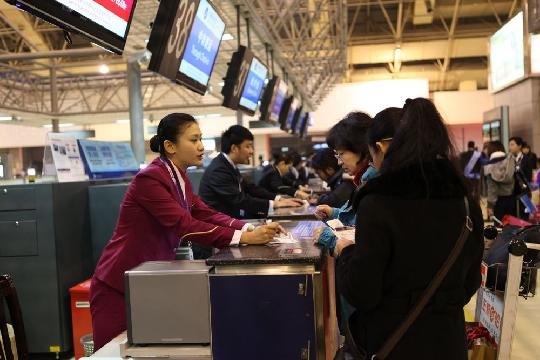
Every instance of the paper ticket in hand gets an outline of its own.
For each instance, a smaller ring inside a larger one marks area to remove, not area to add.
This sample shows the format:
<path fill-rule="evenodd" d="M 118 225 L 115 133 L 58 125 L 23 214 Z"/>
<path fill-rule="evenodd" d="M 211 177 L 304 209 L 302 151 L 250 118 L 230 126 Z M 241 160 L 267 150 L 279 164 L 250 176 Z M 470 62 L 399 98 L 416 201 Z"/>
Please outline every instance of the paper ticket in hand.
<path fill-rule="evenodd" d="M 353 242 L 355 241 L 355 227 L 349 226 L 345 226 L 341 221 L 337 219 L 332 219 L 334 220 L 327 221 L 328 226 L 332 229 L 333 234 L 339 239 L 349 240 Z"/>

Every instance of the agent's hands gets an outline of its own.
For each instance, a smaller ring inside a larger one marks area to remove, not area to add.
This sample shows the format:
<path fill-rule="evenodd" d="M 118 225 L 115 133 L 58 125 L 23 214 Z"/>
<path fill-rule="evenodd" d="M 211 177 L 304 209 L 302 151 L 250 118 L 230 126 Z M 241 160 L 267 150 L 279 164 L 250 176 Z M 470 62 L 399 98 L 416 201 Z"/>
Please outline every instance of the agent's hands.
<path fill-rule="evenodd" d="M 297 190 L 295 194 L 295 198 L 298 198 L 304 200 L 308 200 L 310 198 L 310 194 L 309 194 L 306 192 L 299 190 Z"/>
<path fill-rule="evenodd" d="M 282 198 L 274 202 L 274 207 L 275 209 L 279 208 L 290 207 L 300 207 L 304 205 L 303 201 L 301 199 L 291 198 Z"/>
<path fill-rule="evenodd" d="M 249 232 L 243 232 L 240 241 L 241 244 L 258 245 L 265 244 L 273 240 L 276 234 L 285 230 L 277 223 L 269 223 L 271 224 L 263 225 L 258 227 L 254 230 Z"/>
<path fill-rule="evenodd" d="M 318 220 L 319 220 L 323 221 L 331 218 L 333 211 L 332 207 L 331 207 L 327 205 L 320 205 L 318 206 L 317 206 L 314 214 Z"/>
<path fill-rule="evenodd" d="M 299 190 L 307 193 L 308 192 L 310 192 L 310 190 L 309 186 L 305 186 L 301 185 L 298 188 Z"/>

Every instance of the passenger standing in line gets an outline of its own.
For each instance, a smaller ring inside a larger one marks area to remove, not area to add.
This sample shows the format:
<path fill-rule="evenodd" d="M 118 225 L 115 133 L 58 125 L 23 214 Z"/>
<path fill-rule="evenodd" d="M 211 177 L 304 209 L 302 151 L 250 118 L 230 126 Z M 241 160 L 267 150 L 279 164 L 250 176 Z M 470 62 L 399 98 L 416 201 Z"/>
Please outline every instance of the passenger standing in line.
<path fill-rule="evenodd" d="M 362 177 L 364 181 L 358 186 L 363 186 L 376 176 L 381 163 L 399 123 L 402 116 L 402 109 L 398 108 L 387 108 L 376 115 L 372 121 L 367 122 L 368 127 L 363 129 L 363 133 L 358 132 L 353 135 L 357 140 L 357 147 L 361 142 L 371 155 L 372 161 L 370 168 L 373 172 L 366 171 Z M 321 220 L 339 219 L 346 226 L 355 226 L 357 213 L 353 210 L 348 201 L 342 208 L 329 208 L 326 206 L 317 206 L 316 216 Z M 341 333 L 345 334 L 345 323 L 355 309 L 338 293 L 336 296 L 336 312 Z M 329 227 L 325 227 L 322 231 L 317 240 L 319 244 L 328 248 L 333 255 L 337 238 Z"/>
<path fill-rule="evenodd" d="M 509 150 L 513 157 L 515 163 L 514 182 L 514 194 L 516 205 L 516 216 L 526 220 L 529 218 L 529 213 L 525 212 L 525 207 L 520 198 L 525 195 L 530 197 L 531 193 L 530 184 L 529 184 L 532 178 L 532 168 L 522 152 L 522 148 L 526 145 L 522 138 L 518 137 L 512 137 L 509 141 Z"/>
<path fill-rule="evenodd" d="M 460 154 L 459 158 L 461 167 L 465 178 L 466 184 L 470 191 L 473 198 L 479 201 L 480 197 L 479 193 L 480 187 L 480 182 L 482 166 L 482 152 L 478 151 L 475 147 L 474 141 L 469 141 L 467 146 L 468 150 Z"/>
<path fill-rule="evenodd" d="M 90 291 L 90 308 L 92 316 L 94 350 L 99 349 L 126 329 L 126 315 L 124 293 L 124 273 L 146 261 L 163 261 L 174 260 L 176 249 L 183 243 L 186 247 L 191 242 L 220 248 L 242 244 L 264 244 L 272 240 L 280 228 L 277 223 L 265 225 L 253 230 L 253 226 L 213 210 L 193 193 L 191 184 L 186 174 L 186 169 L 191 166 L 200 166 L 204 155 L 201 131 L 196 121 L 190 114 L 174 113 L 163 118 L 158 125 L 157 134 L 151 140 L 151 150 L 160 154 L 149 166 L 142 170 L 133 178 L 122 201 L 118 220 L 111 239 L 103 251 L 93 276 Z"/>
<path fill-rule="evenodd" d="M 258 185 L 268 191 L 279 194 L 286 195 L 304 200 L 309 200 L 309 194 L 303 191 L 303 186 L 294 186 L 290 185 L 285 178 L 286 175 L 292 166 L 292 159 L 287 153 L 277 153 L 273 155 L 274 161 L 272 165 L 267 166 L 264 170 Z"/>
<path fill-rule="evenodd" d="M 371 355 L 376 353 L 394 330 L 402 323 L 422 292 L 426 289 L 454 246 L 466 222 L 466 209 L 463 198 L 469 195 L 459 170 L 453 162 L 456 158 L 446 127 L 432 102 L 422 98 L 407 101 L 401 123 L 384 158 L 379 176 L 371 180 L 359 190 L 354 203 L 357 212 L 355 243 L 339 239 L 336 245 L 337 260 L 336 265 L 337 289 L 356 310 L 349 320 L 350 329 L 356 343 Z M 458 258 L 430 302 L 386 359 L 445 360 L 467 360 L 467 347 L 463 309 L 480 285 L 480 267 L 483 250 L 483 224 L 480 206 L 471 200 L 469 206 L 473 228 Z"/>
<path fill-rule="evenodd" d="M 487 195 L 487 203 L 488 221 L 493 215 L 500 221 L 506 215 L 517 216 L 516 199 L 514 195 L 515 183 L 514 175 L 515 171 L 515 162 L 512 154 L 506 155 L 504 145 L 499 141 L 490 141 L 487 148 L 489 161 L 484 167 L 484 173 L 486 177 Z"/>
<path fill-rule="evenodd" d="M 509 151 L 513 156 L 515 161 L 516 167 L 516 172 L 519 171 L 523 174 L 526 180 L 530 182 L 532 178 L 532 174 L 533 166 L 531 166 L 522 150 L 526 144 L 521 137 L 512 137 L 509 141 Z"/>
<path fill-rule="evenodd" d="M 522 150 L 524 157 L 524 159 L 527 163 L 528 168 L 531 169 L 531 175 L 537 168 L 538 157 L 537 156 L 534 152 L 532 152 L 530 147 L 526 142 L 522 148 Z M 529 181 L 531 182 L 532 180 L 532 176 Z"/>

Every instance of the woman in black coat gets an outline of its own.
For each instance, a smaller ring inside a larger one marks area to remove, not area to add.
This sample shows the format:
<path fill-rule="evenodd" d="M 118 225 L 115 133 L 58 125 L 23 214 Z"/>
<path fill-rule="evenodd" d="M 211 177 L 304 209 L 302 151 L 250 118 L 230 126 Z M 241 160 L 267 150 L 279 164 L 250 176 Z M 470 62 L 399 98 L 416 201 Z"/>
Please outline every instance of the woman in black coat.
<path fill-rule="evenodd" d="M 357 343 L 371 355 L 379 351 L 392 332 L 399 326 L 448 256 L 459 236 L 465 221 L 464 196 L 469 195 L 456 167 L 450 161 L 454 154 L 446 128 L 433 104 L 424 98 L 407 101 L 403 119 L 383 162 L 380 176 L 368 182 L 355 199 L 357 214 L 355 244 L 339 239 L 336 249 L 339 255 L 336 267 L 338 289 L 357 310 L 349 319 L 350 329 Z M 463 308 L 480 285 L 480 267 L 483 248 L 483 222 L 480 208 L 475 202 L 469 201 L 473 228 L 460 255 L 428 305 L 386 359 L 431 359 L 466 360 L 467 356 Z"/>

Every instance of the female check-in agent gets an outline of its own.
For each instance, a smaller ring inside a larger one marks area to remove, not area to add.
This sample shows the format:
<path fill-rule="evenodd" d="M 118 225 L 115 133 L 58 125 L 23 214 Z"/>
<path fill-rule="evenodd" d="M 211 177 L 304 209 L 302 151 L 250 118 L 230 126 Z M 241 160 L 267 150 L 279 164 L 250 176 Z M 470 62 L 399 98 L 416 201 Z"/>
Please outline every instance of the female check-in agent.
<path fill-rule="evenodd" d="M 126 315 L 124 299 L 124 272 L 146 261 L 174 260 L 176 248 L 182 243 L 194 242 L 204 245 L 220 248 L 241 243 L 250 244 L 263 244 L 271 240 L 280 227 L 277 223 L 261 226 L 256 229 L 242 221 L 237 220 L 212 209 L 193 193 L 191 184 L 186 174 L 186 168 L 202 164 L 204 149 L 201 140 L 202 136 L 199 126 L 192 116 L 185 114 L 170 114 L 160 121 L 156 135 L 151 141 L 151 150 L 161 154 L 150 165 L 135 176 L 128 189 L 122 203 L 118 221 L 111 240 L 107 245 L 99 261 L 91 284 L 90 301 L 93 325 L 94 347 L 96 351 L 126 329 Z"/>

